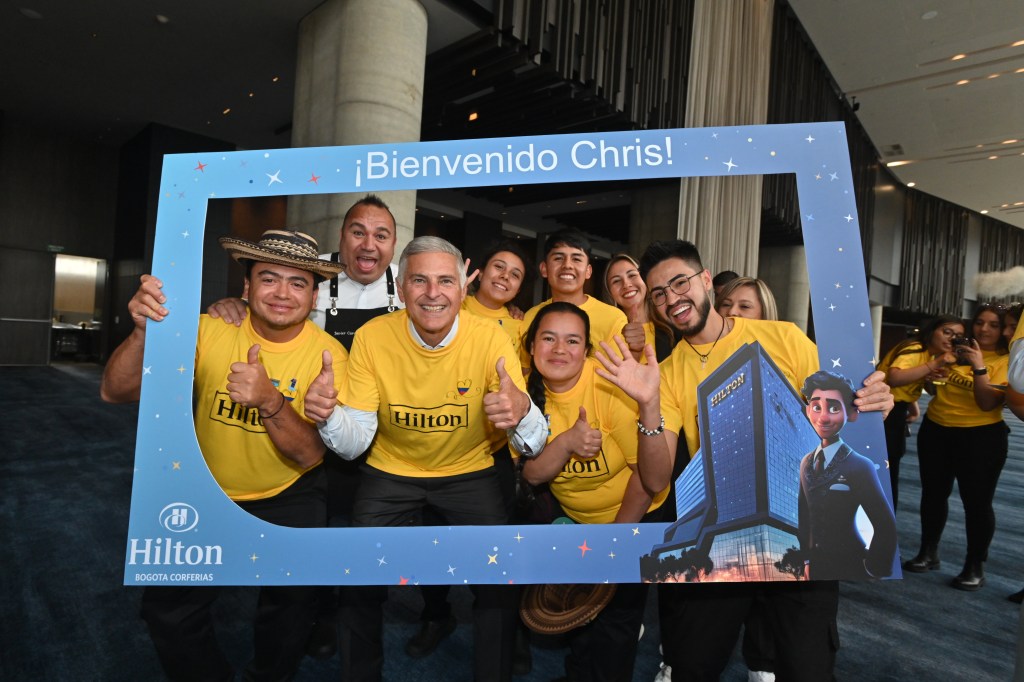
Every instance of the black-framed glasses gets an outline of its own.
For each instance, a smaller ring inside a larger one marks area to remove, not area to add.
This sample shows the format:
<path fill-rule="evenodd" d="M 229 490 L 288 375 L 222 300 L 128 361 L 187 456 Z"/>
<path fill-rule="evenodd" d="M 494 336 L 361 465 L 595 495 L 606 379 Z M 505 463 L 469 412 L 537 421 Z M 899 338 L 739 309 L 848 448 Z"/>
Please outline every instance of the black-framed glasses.
<path fill-rule="evenodd" d="M 662 306 L 666 301 L 667 295 L 666 291 L 670 289 L 676 296 L 684 296 L 691 288 L 691 280 L 702 273 L 699 272 L 691 275 L 680 274 L 669 280 L 666 287 L 657 287 L 650 290 L 650 294 L 652 302 L 655 306 Z"/>

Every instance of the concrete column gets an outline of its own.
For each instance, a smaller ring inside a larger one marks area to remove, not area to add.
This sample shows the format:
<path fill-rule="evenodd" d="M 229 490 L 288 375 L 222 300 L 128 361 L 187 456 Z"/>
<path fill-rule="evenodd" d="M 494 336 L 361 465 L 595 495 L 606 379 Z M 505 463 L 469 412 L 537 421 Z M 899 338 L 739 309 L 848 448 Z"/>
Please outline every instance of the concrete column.
<path fill-rule="evenodd" d="M 874 359 L 881 360 L 880 349 L 883 320 L 883 305 L 872 303 L 870 305 L 870 312 L 873 336 Z"/>
<path fill-rule="evenodd" d="M 810 287 L 804 245 L 783 247 L 769 247 L 760 250 L 758 277 L 766 282 L 775 297 L 778 309 L 779 319 L 792 322 L 806 332 L 808 325 L 810 298 Z"/>
<path fill-rule="evenodd" d="M 418 141 L 420 137 L 428 16 L 418 0 L 328 0 L 300 21 L 292 136 L 292 147 L 347 145 Z M 290 197 L 288 207 L 288 225 L 302 228 L 317 238 L 324 251 L 336 249 L 343 215 L 363 193 Z M 415 216 L 415 191 L 388 192 L 381 196 L 395 214 L 398 230 L 397 256 L 413 236 Z"/>

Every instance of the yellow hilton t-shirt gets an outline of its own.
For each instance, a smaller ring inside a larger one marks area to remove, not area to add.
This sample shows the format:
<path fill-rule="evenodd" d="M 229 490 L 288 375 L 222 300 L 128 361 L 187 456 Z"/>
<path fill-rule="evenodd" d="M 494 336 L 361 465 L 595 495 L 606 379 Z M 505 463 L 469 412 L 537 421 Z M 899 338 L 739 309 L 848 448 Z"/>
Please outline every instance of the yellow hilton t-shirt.
<path fill-rule="evenodd" d="M 909 369 L 917 367 L 931 360 L 932 356 L 922 345 L 918 344 L 909 346 L 903 349 L 895 356 L 890 358 L 888 354 L 876 368 L 887 373 L 890 368 Z M 895 401 L 911 403 L 919 399 L 925 383 L 923 379 L 911 384 L 890 388 Z"/>
<path fill-rule="evenodd" d="M 588 314 L 590 322 L 590 339 L 594 352 L 600 350 L 600 342 L 604 341 L 616 348 L 613 337 L 621 334 L 622 329 L 628 321 L 624 313 L 616 307 L 608 305 L 592 296 L 588 296 L 586 301 L 579 307 Z M 527 310 L 522 321 L 522 328 L 524 335 L 533 320 L 541 309 L 552 302 L 551 298 Z M 524 371 L 529 369 L 531 359 L 524 344 L 520 349 L 519 353 Z"/>
<path fill-rule="evenodd" d="M 441 477 L 473 472 L 493 466 L 492 454 L 507 442 L 506 431 L 494 427 L 483 411 L 483 397 L 490 390 L 496 390 L 499 382 L 495 364 L 499 357 L 504 357 L 506 371 L 517 387 L 526 390 L 510 340 L 490 322 L 473 315 L 460 314 L 458 330 L 451 344 L 436 350 L 424 349 L 411 335 L 407 310 L 402 310 L 370 320 L 356 332 L 350 356 L 348 378 L 339 400 L 343 404 L 359 410 L 377 412 L 378 429 L 367 459 L 369 465 L 392 474 L 414 477 Z"/>
<path fill-rule="evenodd" d="M 494 321 L 507 333 L 513 345 L 514 350 L 518 353 L 521 341 L 522 329 L 522 321 L 511 317 L 507 308 L 503 306 L 496 310 L 488 308 L 480 303 L 474 296 L 467 296 L 463 302 L 462 309 L 480 317 Z"/>
<path fill-rule="evenodd" d="M 619 511 L 632 471 L 628 465 L 636 465 L 638 429 L 636 403 L 596 373 L 597 361 L 589 357 L 585 363 L 582 376 L 573 388 L 563 393 L 546 392 L 545 416 L 549 424 L 548 442 L 573 427 L 579 417 L 579 406 L 585 407 L 588 423 L 602 433 L 602 448 L 595 457 L 572 456 L 563 469 L 550 483 L 550 488 L 566 513 L 578 523 L 612 523 Z M 669 494 L 667 488 L 655 497 L 649 510 L 658 509 Z"/>
<path fill-rule="evenodd" d="M 660 366 L 661 374 L 660 402 L 667 429 L 677 433 L 684 431 L 691 456 L 699 450 L 700 440 L 697 418 L 698 410 L 697 386 L 744 345 L 758 341 L 796 391 L 801 390 L 805 378 L 819 369 L 816 347 L 799 328 L 788 322 L 766 321 L 735 317 L 731 319 L 734 325 L 730 333 L 720 339 L 716 345 L 712 343 L 696 345 L 692 348 L 683 340 L 676 345 L 671 354 Z M 697 352 L 710 354 L 704 368 Z"/>
<path fill-rule="evenodd" d="M 968 427 L 989 425 L 1003 421 L 1002 405 L 990 411 L 982 411 L 974 399 L 974 379 L 971 366 L 953 365 L 945 383 L 936 387 L 936 394 L 929 404 L 926 415 L 932 421 L 940 425 L 950 427 Z M 992 351 L 983 351 L 983 358 L 989 374 L 991 384 L 1006 384 L 1009 356 Z"/>
<path fill-rule="evenodd" d="M 245 362 L 251 345 L 260 344 L 259 359 L 271 380 L 289 403 L 282 409 L 294 409 L 303 419 L 303 400 L 309 386 L 322 370 L 322 350 L 328 350 L 332 353 L 335 387 L 341 389 L 346 373 L 348 354 L 339 342 L 307 320 L 298 336 L 289 342 L 273 343 L 257 335 L 251 324 L 251 315 L 246 317 L 241 327 L 202 315 L 199 322 L 195 366 L 195 403 L 194 422 L 198 442 L 214 478 L 230 498 L 237 501 L 261 499 L 271 497 L 286 489 L 308 470 L 282 455 L 273 444 L 256 408 L 247 408 L 232 402 L 227 392 L 227 379 L 232 362 Z"/>

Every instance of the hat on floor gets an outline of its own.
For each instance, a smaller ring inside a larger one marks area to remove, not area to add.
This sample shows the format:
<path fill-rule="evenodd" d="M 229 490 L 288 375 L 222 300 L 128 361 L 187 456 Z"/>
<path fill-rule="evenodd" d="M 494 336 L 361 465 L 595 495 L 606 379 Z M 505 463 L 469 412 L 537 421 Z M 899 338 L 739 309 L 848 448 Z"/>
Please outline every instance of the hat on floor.
<path fill-rule="evenodd" d="M 325 279 L 331 279 L 344 270 L 344 265 L 319 258 L 319 250 L 317 242 L 313 237 L 300 232 L 288 230 L 266 230 L 257 243 L 230 237 L 221 237 L 218 242 L 237 261 L 248 260 L 282 265 L 310 272 Z"/>
<path fill-rule="evenodd" d="M 610 601 L 614 595 L 617 587 L 613 584 L 603 583 L 601 584 L 561 584 L 529 585 L 524 591 L 520 608 L 521 620 L 532 630 L 540 634 L 561 634 L 587 624 L 593 620 Z"/>

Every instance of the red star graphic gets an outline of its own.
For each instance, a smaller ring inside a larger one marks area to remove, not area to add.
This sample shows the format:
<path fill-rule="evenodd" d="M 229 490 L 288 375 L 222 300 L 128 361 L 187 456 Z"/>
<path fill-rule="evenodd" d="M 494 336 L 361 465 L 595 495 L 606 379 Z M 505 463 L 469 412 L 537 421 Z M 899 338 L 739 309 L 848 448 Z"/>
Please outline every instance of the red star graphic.
<path fill-rule="evenodd" d="M 201 172 L 205 172 L 204 169 L 208 164 L 204 164 L 200 161 L 197 166 L 194 170 L 197 170 Z"/>
<path fill-rule="evenodd" d="M 318 185 L 318 180 L 319 180 L 321 176 L 316 176 L 315 173 L 311 173 L 311 177 L 308 181 Z"/>
<path fill-rule="evenodd" d="M 581 557 L 585 556 L 586 551 L 591 551 L 591 549 L 587 544 L 585 539 L 583 545 L 577 547 L 581 550 Z"/>
<path fill-rule="evenodd" d="M 409 578 L 404 577 L 400 576 L 400 580 L 399 585 L 407 585 L 409 581 Z"/>

